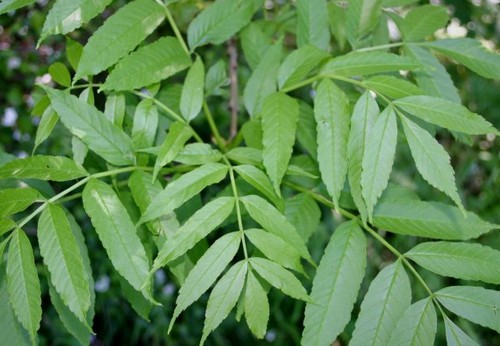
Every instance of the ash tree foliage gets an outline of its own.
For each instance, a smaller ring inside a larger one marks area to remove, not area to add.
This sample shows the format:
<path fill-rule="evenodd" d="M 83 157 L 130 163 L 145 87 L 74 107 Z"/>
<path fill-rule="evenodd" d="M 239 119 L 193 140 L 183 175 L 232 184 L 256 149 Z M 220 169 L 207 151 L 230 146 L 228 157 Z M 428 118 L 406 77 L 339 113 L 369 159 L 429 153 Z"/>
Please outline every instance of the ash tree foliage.
<path fill-rule="evenodd" d="M 433 345 L 437 332 L 445 333 L 448 345 L 473 345 L 477 342 L 455 323 L 457 316 L 500 333 L 500 293 L 493 288 L 500 283 L 500 251 L 470 240 L 500 227 L 467 210 L 447 152 L 435 136 L 449 130 L 458 141 L 469 142 L 473 136 L 500 135 L 487 119 L 461 105 L 459 94 L 441 61 L 448 59 L 487 79 L 500 79 L 500 56 L 472 38 L 437 39 L 432 35 L 449 22 L 447 8 L 407 0 L 298 0 L 281 5 L 280 13 L 267 11 L 262 0 L 220 0 L 199 3 L 187 24 L 180 26 L 175 15 L 187 2 L 132 0 L 112 12 L 84 42 L 71 39 L 74 30 L 82 30 L 111 4 L 110 0 L 56 0 L 49 5 L 39 44 L 55 35 L 66 35 L 66 53 L 69 63 L 59 61 L 48 68 L 55 84 L 38 86 L 43 94 L 35 106 L 41 116 L 32 156 L 21 159 L 1 153 L 0 178 L 20 183 L 0 192 L 0 296 L 0 340 L 10 345 L 35 344 L 42 317 L 41 285 L 48 285 L 51 301 L 68 331 L 82 344 L 88 344 L 92 333 L 95 299 L 93 279 L 84 233 L 64 204 L 79 198 L 113 266 L 130 289 L 126 297 L 145 319 L 157 300 L 153 289 L 155 272 L 165 267 L 180 286 L 168 331 L 176 328 L 176 318 L 204 295 L 208 296 L 201 345 L 233 310 L 238 321 L 244 320 L 257 339 L 265 336 L 271 311 L 268 296 L 273 291 L 304 302 L 302 345 L 330 345 L 352 323 L 351 332 L 342 339 L 353 345 Z M 422 200 L 413 192 L 391 180 L 394 161 L 402 147 L 408 147 L 421 178 L 442 193 L 444 202 Z M 59 122 L 72 138 L 72 156 L 36 154 L 39 147 Z M 361 295 L 360 290 L 370 258 L 368 243 L 379 242 L 392 253 L 394 261 L 382 268 Z M 328 233 L 330 237 L 324 253 L 313 258 L 307 243 L 319 224 L 333 210 L 342 222 Z M 472 285 L 430 288 L 418 267 L 442 276 L 478 282 Z M 404 254 L 383 235 L 393 233 L 415 238 L 414 247 Z M 2 0 L 0 14 L 34 3 L 29 0 Z M 388 19 L 395 23 L 401 34 L 401 41 L 389 42 Z M 40 189 L 40 180 L 64 186 L 52 194 Z M 211 53 L 219 46 L 226 46 L 231 60 Z M 37 221 L 36 236 L 26 236 L 26 226 Z M 427 292 L 424 298 L 411 295 L 416 284 Z M 41 283 L 38 271 L 42 265 L 49 280 Z M 221 125 L 220 117 L 231 118 L 230 126 Z M 35 263 L 34 249 L 44 261 Z M 203 202 L 193 207 L 193 197 Z"/>

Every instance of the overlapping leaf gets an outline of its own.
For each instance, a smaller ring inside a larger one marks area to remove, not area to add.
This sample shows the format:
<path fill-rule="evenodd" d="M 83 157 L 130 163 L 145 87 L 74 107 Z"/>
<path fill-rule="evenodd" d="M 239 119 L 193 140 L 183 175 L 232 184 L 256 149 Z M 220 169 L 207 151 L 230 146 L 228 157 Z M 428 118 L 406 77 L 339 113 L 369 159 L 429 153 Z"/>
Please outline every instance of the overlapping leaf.
<path fill-rule="evenodd" d="M 132 141 L 136 149 L 146 148 L 152 146 L 154 142 L 159 122 L 158 109 L 151 99 L 143 99 L 137 106 L 134 115 L 132 130 Z"/>
<path fill-rule="evenodd" d="M 378 22 L 381 10 L 382 0 L 351 0 L 349 4 L 346 15 L 346 33 L 350 43 L 354 47 L 356 47 L 360 39 L 374 29 Z"/>
<path fill-rule="evenodd" d="M 286 58 L 280 66 L 277 77 L 278 83 L 280 89 L 286 88 L 294 85 L 300 82 L 314 69 L 319 65 L 322 60 L 326 59 L 329 55 L 324 51 L 311 44 L 307 44 L 291 53 Z M 326 28 L 325 32 L 329 32 Z"/>

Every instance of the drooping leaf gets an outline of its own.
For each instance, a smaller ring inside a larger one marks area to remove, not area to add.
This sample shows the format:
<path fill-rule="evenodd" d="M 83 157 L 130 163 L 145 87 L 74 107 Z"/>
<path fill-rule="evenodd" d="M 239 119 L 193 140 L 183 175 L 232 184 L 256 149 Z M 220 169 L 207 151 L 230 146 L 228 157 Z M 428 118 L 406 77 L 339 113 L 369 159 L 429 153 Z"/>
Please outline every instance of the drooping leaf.
<path fill-rule="evenodd" d="M 0 217 L 4 217 L 24 210 L 32 204 L 42 198 L 40 194 L 37 190 L 30 188 L 23 188 L 21 189 L 8 189 L 0 190 Z"/>
<path fill-rule="evenodd" d="M 251 270 L 247 272 L 247 276 L 245 288 L 244 305 L 245 318 L 250 329 L 257 338 L 262 339 L 265 335 L 269 318 L 269 310 L 270 312 L 269 304 L 266 292 Z"/>
<path fill-rule="evenodd" d="M 135 159 L 133 147 L 131 139 L 117 126 L 107 119 L 105 115 L 96 108 L 81 100 L 74 96 L 62 91 L 49 88 L 44 88 L 51 100 L 52 106 L 59 116 L 61 120 L 71 133 L 83 141 L 93 151 L 112 164 L 117 165 L 128 165 L 133 164 Z"/>
<path fill-rule="evenodd" d="M 394 329 L 406 310 L 410 306 L 411 296 L 411 288 L 409 280 L 401 261 L 397 261 L 383 269 L 375 278 L 371 283 L 367 293 L 361 305 L 361 311 L 356 323 L 352 338 L 350 344 L 354 346 L 361 345 L 387 345 Z"/>
<path fill-rule="evenodd" d="M 374 29 L 378 22 L 381 11 L 382 0 L 351 0 L 348 5 L 346 16 L 346 33 L 349 41 L 353 47 L 357 46 L 360 39 Z"/>
<path fill-rule="evenodd" d="M 134 115 L 132 130 L 132 141 L 136 149 L 146 148 L 152 146 L 154 142 L 157 130 L 159 121 L 157 108 L 151 99 L 143 99 L 137 106 Z"/>
<path fill-rule="evenodd" d="M 472 112 L 463 106 L 450 101 L 431 96 L 425 96 L 412 96 L 394 101 L 394 104 L 406 112 L 428 122 L 451 130 L 473 135 L 493 133 L 498 133 L 491 123 L 487 121 L 480 115 Z"/>
<path fill-rule="evenodd" d="M 183 175 L 172 183 L 168 184 L 164 190 L 156 196 L 141 217 L 139 223 L 148 221 L 169 213 L 179 207 L 192 197 L 196 195 L 208 186 L 220 182 L 227 175 L 228 169 L 226 165 L 215 163 L 209 163 Z"/>
<path fill-rule="evenodd" d="M 192 215 L 173 235 L 164 245 L 159 251 L 158 255 L 154 262 L 152 271 L 156 271 L 166 264 L 176 259 L 190 249 L 198 242 L 203 239 L 223 222 L 231 213 L 234 207 L 234 198 L 230 197 L 220 197 L 206 204 Z"/>
<path fill-rule="evenodd" d="M 113 65 L 121 58 L 131 51 L 159 26 L 165 17 L 165 12 L 163 7 L 154 1 L 150 0 L 135 0 L 119 8 L 117 12 L 107 19 L 104 24 L 95 31 L 85 46 L 82 54 L 74 80 L 77 80 L 87 75 L 95 75 Z"/>
<path fill-rule="evenodd" d="M 446 316 L 444 316 L 445 327 L 446 333 L 446 341 L 449 346 L 477 346 L 479 345 Z"/>
<path fill-rule="evenodd" d="M 0 257 L 0 300 L 3 304 L 0 304 L 0 324 L 3 328 L 0 328 L 0 337 L 3 344 L 8 345 L 24 346 L 33 345 L 30 341 L 30 336 L 17 319 L 15 315 L 9 299 L 5 269 L 5 265 L 3 261 L 3 251 Z"/>
<path fill-rule="evenodd" d="M 158 154 L 156 162 L 154 167 L 153 178 L 156 178 L 160 169 L 167 164 L 173 160 L 179 153 L 182 149 L 185 144 L 193 134 L 192 129 L 188 125 L 181 122 L 176 122 L 171 124 L 169 130 L 165 139 L 161 145 Z"/>
<path fill-rule="evenodd" d="M 453 169 L 450 163 L 450 157 L 443 147 L 437 141 L 437 140 L 426 131 L 407 118 L 403 116 L 400 117 L 404 132 L 417 168 L 424 179 L 431 185 L 447 194 L 457 205 L 459 208 L 463 209 L 462 203 L 457 191 Z"/>
<path fill-rule="evenodd" d="M 349 132 L 349 101 L 344 92 L 329 79 L 323 79 L 317 87 L 317 92 L 314 102 L 314 112 L 317 125 L 318 161 L 323 183 L 326 185 L 329 194 L 337 208 L 341 191 L 344 185 L 347 173 L 347 144 Z"/>
<path fill-rule="evenodd" d="M 90 297 L 87 273 L 84 267 L 77 242 L 72 232 L 64 210 L 59 205 L 49 204 L 44 210 L 39 218 L 38 229 L 38 237 L 41 254 L 50 273 L 51 281 L 59 294 L 63 302 L 80 321 L 86 323 L 85 315 L 90 307 Z"/>
<path fill-rule="evenodd" d="M 269 232 L 259 229 L 249 229 L 245 230 L 245 234 L 252 244 L 268 258 L 274 262 L 286 268 L 294 270 L 298 272 L 304 273 L 304 270 L 300 262 L 300 255 L 294 247 L 281 238 Z"/>
<path fill-rule="evenodd" d="M 437 326 L 437 318 L 432 299 L 428 298 L 419 301 L 413 304 L 406 310 L 393 331 L 388 345 L 393 346 L 401 346 L 406 345 L 413 346 L 422 345 L 420 346 L 432 345 L 434 344 Z"/>
<path fill-rule="evenodd" d="M 343 76 L 353 76 L 366 75 L 403 70 L 412 70 L 420 67 L 421 65 L 409 57 L 402 56 L 390 53 L 376 52 L 368 52 L 356 53 L 357 52 L 336 57 L 325 64 L 321 70 L 321 75 L 326 77 Z"/>
<path fill-rule="evenodd" d="M 236 232 L 232 232 L 223 236 L 216 241 L 204 254 L 189 273 L 185 281 L 181 287 L 179 293 L 176 303 L 174 314 L 171 320 L 169 330 L 172 328 L 174 322 L 181 312 L 201 297 L 201 295 L 207 291 L 222 273 L 227 266 L 236 254 L 239 248 L 241 237 L 240 233 Z"/>
<path fill-rule="evenodd" d="M 237 263 L 231 267 L 217 283 L 210 294 L 205 315 L 205 320 L 202 338 L 199 345 L 203 345 L 210 332 L 216 328 L 228 315 L 236 304 L 243 288 L 245 281 L 245 277 L 248 269 L 248 265 L 246 260 Z"/>
<path fill-rule="evenodd" d="M 40 119 L 37 130 L 36 134 L 34 147 L 33 152 L 34 153 L 37 147 L 49 137 L 57 123 L 59 119 L 57 114 L 50 105 L 43 113 Z"/>
<path fill-rule="evenodd" d="M 190 66 L 191 62 L 190 58 L 183 49 L 178 40 L 172 37 L 163 37 L 152 43 L 141 48 L 122 59 L 116 66 L 107 78 L 105 83 L 101 86 L 100 90 L 125 90 L 136 89 L 159 82 L 185 69 Z"/>
<path fill-rule="evenodd" d="M 349 321 L 365 271 L 366 263 L 366 252 L 367 242 L 364 233 L 354 220 L 343 224 L 334 231 L 319 265 L 313 283 L 311 294 L 312 303 L 308 303 L 305 310 L 304 329 L 302 336 L 302 345 L 330 345 L 343 330 Z"/>
<path fill-rule="evenodd" d="M 271 201 L 279 209 L 283 204 L 280 198 L 274 190 L 271 182 L 267 176 L 263 171 L 252 165 L 241 165 L 233 167 L 238 175 L 242 177 L 245 181 L 254 187 Z"/>
<path fill-rule="evenodd" d="M 365 148 L 367 148 L 367 142 L 372 136 L 372 129 L 379 113 L 379 109 L 377 103 L 367 90 L 358 100 L 355 105 L 351 119 L 351 126 L 347 145 L 348 165 L 348 178 L 352 196 L 363 220 L 366 221 L 367 217 L 367 208 L 362 195 L 361 181 L 362 171 L 362 165 Z"/>
<path fill-rule="evenodd" d="M 299 113 L 299 106 L 297 101 L 286 94 L 280 93 L 276 93 L 267 97 L 264 102 L 261 115 L 263 135 L 263 163 L 276 191 L 279 193 L 280 185 L 287 168 L 293 149 Z"/>
<path fill-rule="evenodd" d="M 442 203 L 437 202 L 417 201 L 407 200 L 403 203 L 396 201 L 384 201 L 378 204 L 374 211 L 373 220 L 376 227 L 395 233 L 438 239 L 455 240 L 464 240 L 475 238 L 496 228 L 500 228 L 500 226 L 489 223 L 481 219 L 475 214 L 471 212 L 466 212 L 466 216 L 456 207 Z"/>
<path fill-rule="evenodd" d="M 17 229 L 14 233 L 10 241 L 8 255 L 6 270 L 7 276 L 7 285 L 10 299 L 8 300 L 12 306 L 14 313 L 21 324 L 29 333 L 32 343 L 35 341 L 37 331 L 39 328 L 42 315 L 41 302 L 41 295 L 40 284 L 35 263 L 33 252 L 29 239 L 21 229 Z"/>
<path fill-rule="evenodd" d="M 280 64 L 282 53 L 282 40 L 278 40 L 273 46 L 269 48 L 256 67 L 249 79 L 244 90 L 243 96 L 245 107 L 251 117 L 254 116 L 261 111 L 264 100 L 270 95 L 274 93 L 277 89 L 276 81 Z"/>
<path fill-rule="evenodd" d="M 68 158 L 60 156 L 52 156 L 38 155 L 21 159 L 17 159 L 0 166 L 0 179 L 12 178 L 21 179 L 35 179 L 57 181 L 66 181 L 88 176 L 88 172 L 79 164 Z"/>
<path fill-rule="evenodd" d="M 383 75 L 375 76 L 366 79 L 364 82 L 370 89 L 376 92 L 384 95 L 391 98 L 396 99 L 403 98 L 409 96 L 422 95 L 425 93 L 421 89 L 412 83 L 404 79 L 398 78 L 393 76 Z"/>
<path fill-rule="evenodd" d="M 300 193 L 291 198 L 287 199 L 285 202 L 285 215 L 288 221 L 293 225 L 295 225 L 297 231 L 306 244 L 308 240 L 312 236 L 317 229 L 320 222 L 321 215 L 321 211 L 315 200 L 306 193 Z"/>
<path fill-rule="evenodd" d="M 294 51 L 288 55 L 279 68 L 277 77 L 279 89 L 290 87 L 302 81 L 312 70 L 318 66 L 320 62 L 329 56 L 325 51 L 318 48 L 314 45 L 308 44 Z M 309 5 L 305 4 L 300 6 L 308 7 Z M 314 6 L 312 2 L 310 6 Z M 301 2 L 307 2 L 306 0 Z"/>
<path fill-rule="evenodd" d="M 37 0 L 3 0 L 0 4 L 0 15 L 9 12 L 29 5 L 35 2 Z"/>
<path fill-rule="evenodd" d="M 373 125 L 370 136 L 366 140 L 362 163 L 361 183 L 362 191 L 362 195 L 366 204 L 368 215 L 370 219 L 377 201 L 387 185 L 393 164 L 397 141 L 397 128 L 396 115 L 393 108 L 389 105 L 378 117 Z"/>
<path fill-rule="evenodd" d="M 484 78 L 496 79 L 496 80 L 500 79 L 500 54 L 487 50 L 480 41 L 469 38 L 457 38 L 455 39 L 444 39 L 431 42 L 426 42 L 425 46 L 430 48 L 451 58 L 464 65 Z"/>
<path fill-rule="evenodd" d="M 120 274 L 136 289 L 140 291 L 143 284 L 148 277 L 149 265 L 145 250 L 136 232 L 136 229 L 127 211 L 118 197 L 111 187 L 105 183 L 95 179 L 91 179 L 87 184 L 83 192 L 83 204 L 86 211 L 90 217 L 97 233 L 113 265 Z"/>
<path fill-rule="evenodd" d="M 40 43 L 47 37 L 51 35 L 62 34 L 66 34 L 71 32 L 80 27 L 102 12 L 111 2 L 113 0 L 57 0 L 52 7 L 45 20 L 40 37 L 39 42 Z"/>
<path fill-rule="evenodd" d="M 405 53 L 421 64 L 423 68 L 412 72 L 418 85 L 429 95 L 440 97 L 456 103 L 461 103 L 461 100 L 457 90 L 450 76 L 443 65 L 429 51 L 419 46 L 409 44 L 405 46 Z"/>
<path fill-rule="evenodd" d="M 500 315 L 497 310 L 500 305 L 500 292 L 482 287 L 462 286 L 450 286 L 435 292 L 436 297 L 445 308 L 462 317 L 467 319 L 472 322 L 494 330 L 500 333 Z"/>
<path fill-rule="evenodd" d="M 55 62 L 49 66 L 49 73 L 53 80 L 60 85 L 65 87 L 69 87 L 71 84 L 71 79 L 70 74 L 67 68 L 63 63 L 59 62 Z"/>
<path fill-rule="evenodd" d="M 402 22 L 400 27 L 404 40 L 408 42 L 412 42 L 422 40 L 447 24 L 449 19 L 446 8 L 441 6 L 424 5 L 422 6 L 416 7 L 409 11 Z"/>
<path fill-rule="evenodd" d="M 500 284 L 500 251 L 479 244 L 467 243 L 443 242 L 428 242 L 417 245 L 404 255 L 411 259 L 421 266 L 437 274 L 467 280 L 478 280 L 489 283 L 496 284 Z"/>
<path fill-rule="evenodd" d="M 261 225 L 264 229 L 276 235 L 291 244 L 300 254 L 303 258 L 311 262 L 312 260 L 302 238 L 300 236 L 293 225 L 289 223 L 287 219 L 283 215 L 264 199 L 254 195 L 249 195 L 240 198 L 249 214 L 251 218 Z"/>
<path fill-rule="evenodd" d="M 247 24 L 249 23 L 255 11 L 260 5 L 261 1 L 257 0 L 217 0 L 198 15 L 190 24 L 187 31 L 188 43 L 192 51 L 196 48 L 208 44 L 220 44 L 228 39 L 239 31 Z"/>
<path fill-rule="evenodd" d="M 210 144 L 204 143 L 192 143 L 186 145 L 179 153 L 173 161 L 189 165 L 203 165 L 203 164 L 219 162 L 222 158 L 222 155 L 219 150 L 213 148 Z"/>
<path fill-rule="evenodd" d="M 311 300 L 307 293 L 307 292 L 300 282 L 292 273 L 281 266 L 267 259 L 255 257 L 249 259 L 250 266 L 265 280 L 270 284 L 281 291 L 285 294 L 296 299 L 311 302 Z"/>
<path fill-rule="evenodd" d="M 200 57 L 197 57 L 194 63 L 189 70 L 184 83 L 180 103 L 180 108 L 182 116 L 189 122 L 195 118 L 199 113 L 202 107 L 203 100 L 205 71 L 203 62 Z"/>
<path fill-rule="evenodd" d="M 297 16 L 297 27 L 296 31 L 297 35 L 297 44 L 299 48 L 305 47 L 307 45 L 313 45 L 325 51 L 329 49 L 330 34 L 328 22 L 327 0 L 296 0 Z"/>

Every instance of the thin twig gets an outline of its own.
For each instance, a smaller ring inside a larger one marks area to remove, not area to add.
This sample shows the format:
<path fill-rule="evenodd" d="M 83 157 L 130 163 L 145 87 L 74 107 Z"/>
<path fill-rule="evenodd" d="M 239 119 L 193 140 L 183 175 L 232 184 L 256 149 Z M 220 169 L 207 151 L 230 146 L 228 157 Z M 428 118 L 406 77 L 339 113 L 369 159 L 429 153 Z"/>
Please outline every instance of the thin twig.
<path fill-rule="evenodd" d="M 229 57 L 229 62 L 230 96 L 229 105 L 231 113 L 230 124 L 230 130 L 229 141 L 231 141 L 236 137 L 238 128 L 238 78 L 237 74 L 238 64 L 238 52 L 236 46 L 236 41 L 234 37 L 228 41 L 228 45 L 227 49 Z"/>

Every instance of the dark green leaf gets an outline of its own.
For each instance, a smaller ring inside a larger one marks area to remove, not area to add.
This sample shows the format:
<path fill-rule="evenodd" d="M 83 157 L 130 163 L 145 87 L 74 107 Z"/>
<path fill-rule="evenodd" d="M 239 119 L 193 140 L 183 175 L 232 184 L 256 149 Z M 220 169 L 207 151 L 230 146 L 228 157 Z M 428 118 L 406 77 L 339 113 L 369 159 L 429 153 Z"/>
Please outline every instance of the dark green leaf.
<path fill-rule="evenodd" d="M 49 73 L 54 81 L 62 86 L 67 87 L 71 86 L 71 79 L 70 74 L 67 68 L 64 64 L 59 62 L 54 62 L 56 63 L 51 64 L 48 69 Z"/>

